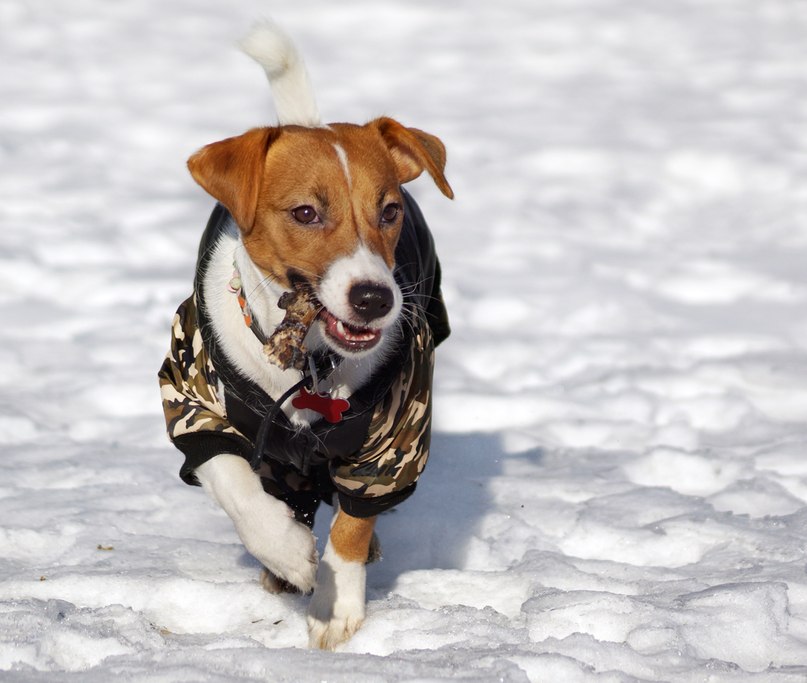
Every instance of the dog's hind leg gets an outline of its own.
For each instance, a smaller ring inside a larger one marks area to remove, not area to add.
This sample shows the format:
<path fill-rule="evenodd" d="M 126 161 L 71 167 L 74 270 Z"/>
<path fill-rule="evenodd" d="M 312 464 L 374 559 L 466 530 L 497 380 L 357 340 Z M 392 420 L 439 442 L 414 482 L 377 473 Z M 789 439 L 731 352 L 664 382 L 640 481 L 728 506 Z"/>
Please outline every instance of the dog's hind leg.
<path fill-rule="evenodd" d="M 317 583 L 308 612 L 309 646 L 331 650 L 351 637 L 362 624 L 365 614 L 365 600 L 366 566 L 369 556 L 375 521 L 375 517 L 365 518 L 352 517 L 339 508 L 332 525 L 330 535 L 317 572 Z"/>

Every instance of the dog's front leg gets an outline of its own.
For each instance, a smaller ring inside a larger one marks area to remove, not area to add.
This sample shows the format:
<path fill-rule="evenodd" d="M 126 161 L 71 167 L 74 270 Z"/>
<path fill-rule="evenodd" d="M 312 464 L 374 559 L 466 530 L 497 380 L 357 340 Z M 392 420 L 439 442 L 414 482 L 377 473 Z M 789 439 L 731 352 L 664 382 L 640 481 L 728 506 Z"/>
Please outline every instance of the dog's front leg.
<path fill-rule="evenodd" d="M 313 589 L 316 570 L 316 540 L 309 528 L 295 520 L 292 510 L 284 503 L 265 493 L 259 477 L 243 457 L 227 454 L 220 454 L 198 467 L 194 472 L 204 488 L 221 506 L 230 517 L 242 542 L 248 551 L 276 576 L 292 584 L 305 593 Z"/>
<path fill-rule="evenodd" d="M 331 650 L 351 637 L 362 624 L 365 614 L 365 595 L 366 565 L 376 517 L 362 518 L 352 517 L 339 508 L 332 525 L 330 535 L 317 572 L 317 585 L 309 607 L 308 620 L 310 646 Z"/>

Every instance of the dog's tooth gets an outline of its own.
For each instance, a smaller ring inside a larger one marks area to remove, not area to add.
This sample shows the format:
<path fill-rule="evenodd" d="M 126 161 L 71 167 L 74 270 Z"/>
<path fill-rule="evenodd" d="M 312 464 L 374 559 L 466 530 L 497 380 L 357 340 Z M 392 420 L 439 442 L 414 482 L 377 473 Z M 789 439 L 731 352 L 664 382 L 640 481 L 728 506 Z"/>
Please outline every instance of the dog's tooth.
<path fill-rule="evenodd" d="M 346 331 L 344 325 L 341 320 L 337 320 L 336 327 L 338 332 L 341 336 L 346 337 Z"/>

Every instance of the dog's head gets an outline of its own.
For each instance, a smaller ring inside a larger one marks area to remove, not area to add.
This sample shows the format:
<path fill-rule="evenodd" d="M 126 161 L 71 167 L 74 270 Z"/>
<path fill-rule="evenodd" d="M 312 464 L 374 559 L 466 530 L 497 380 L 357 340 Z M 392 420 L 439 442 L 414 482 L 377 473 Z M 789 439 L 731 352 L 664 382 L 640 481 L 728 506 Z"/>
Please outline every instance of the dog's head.
<path fill-rule="evenodd" d="M 337 124 L 321 127 L 284 126 L 254 129 L 242 135 L 208 145 L 188 159 L 189 168 L 195 180 L 230 211 L 241 230 L 244 246 L 255 265 L 271 280 L 286 289 L 303 282 L 312 288 L 323 309 L 317 319 L 323 340 L 340 355 L 360 356 L 370 352 L 399 318 L 404 297 L 393 276 L 395 251 L 402 226 L 404 207 L 400 186 L 427 171 L 445 196 L 454 196 L 444 174 L 446 149 L 437 137 L 387 118 L 380 118 L 365 125 Z"/>

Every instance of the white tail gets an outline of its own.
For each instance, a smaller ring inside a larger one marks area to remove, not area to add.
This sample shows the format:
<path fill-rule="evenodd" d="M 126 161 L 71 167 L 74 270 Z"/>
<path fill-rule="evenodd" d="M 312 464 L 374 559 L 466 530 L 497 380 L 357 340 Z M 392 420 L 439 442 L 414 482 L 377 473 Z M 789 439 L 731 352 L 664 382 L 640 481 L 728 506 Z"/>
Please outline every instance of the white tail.
<path fill-rule="evenodd" d="M 303 61 L 291 40 L 277 25 L 270 21 L 264 21 L 255 25 L 252 29 L 239 43 L 242 50 L 264 68 L 271 86 L 279 125 L 293 124 L 309 127 L 318 127 L 322 125 L 310 80 Z"/>

